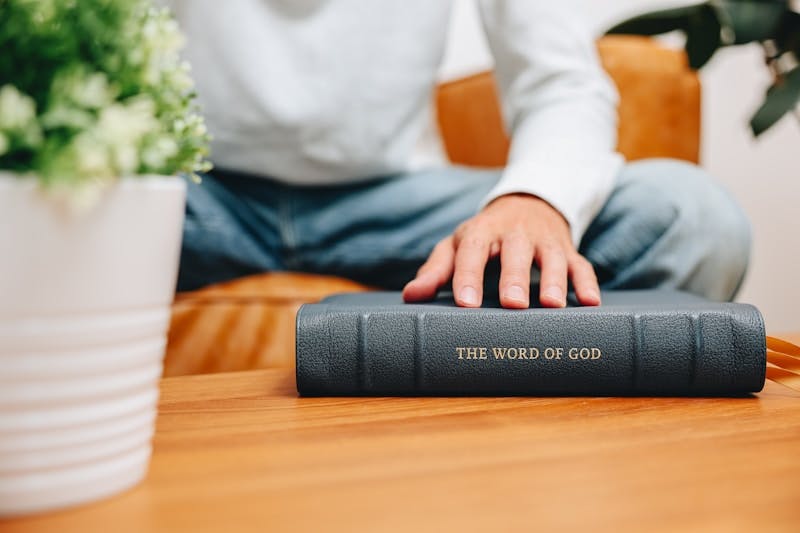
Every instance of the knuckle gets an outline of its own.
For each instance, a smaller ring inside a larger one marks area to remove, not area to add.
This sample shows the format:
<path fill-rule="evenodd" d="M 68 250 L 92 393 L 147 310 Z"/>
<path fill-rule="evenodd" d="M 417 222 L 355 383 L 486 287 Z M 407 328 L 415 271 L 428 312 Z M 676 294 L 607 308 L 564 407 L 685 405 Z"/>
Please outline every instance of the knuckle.
<path fill-rule="evenodd" d="M 468 285 L 476 288 L 482 286 L 482 278 L 475 273 L 466 272 L 462 272 L 455 275 L 453 279 L 453 287 L 459 287 Z"/>
<path fill-rule="evenodd" d="M 597 277 L 594 271 L 590 269 L 587 269 L 582 271 L 575 274 L 575 277 L 580 279 L 586 282 L 592 282 L 597 283 Z"/>
<path fill-rule="evenodd" d="M 540 240 L 538 247 L 541 253 L 546 254 L 563 254 L 563 250 L 561 246 L 553 239 L 548 237 Z"/>
<path fill-rule="evenodd" d="M 429 258 L 423 263 L 418 267 L 417 272 L 418 274 L 430 270 L 431 266 L 431 259 Z"/>
<path fill-rule="evenodd" d="M 500 284 L 504 289 L 513 285 L 519 285 L 524 287 L 530 285 L 530 279 L 529 275 L 525 275 L 528 273 L 522 271 L 512 272 L 504 273 L 500 282 Z"/>
<path fill-rule="evenodd" d="M 445 251 L 452 246 L 450 238 L 448 238 L 438 242 L 433 248 L 433 252 L 441 252 Z"/>
<path fill-rule="evenodd" d="M 578 254 L 575 254 L 570 261 L 571 267 L 575 269 L 590 275 L 594 276 L 595 274 L 593 265 L 584 257 Z"/>
<path fill-rule="evenodd" d="M 561 264 L 566 264 L 567 260 L 566 255 L 562 249 L 554 246 L 555 247 L 545 247 L 541 249 L 541 254 L 545 262 Z"/>
<path fill-rule="evenodd" d="M 469 264 L 462 264 L 456 268 L 454 272 L 454 276 L 458 278 L 462 277 L 479 278 L 483 277 L 485 265 Z"/>
<path fill-rule="evenodd" d="M 556 261 L 544 261 L 540 267 L 542 277 L 562 277 L 566 278 L 568 274 L 568 269 L 566 263 L 560 263 Z"/>
<path fill-rule="evenodd" d="M 486 236 L 481 233 L 475 232 L 471 232 L 465 236 L 462 240 L 461 245 L 470 248 L 481 249 L 489 247 L 489 241 Z"/>
<path fill-rule="evenodd" d="M 420 267 L 417 271 L 417 277 L 433 272 L 435 267 L 428 261 Z"/>
<path fill-rule="evenodd" d="M 570 255 L 569 260 L 570 264 L 576 267 L 582 268 L 591 267 L 591 263 L 587 259 L 578 253 L 576 252 Z"/>
<path fill-rule="evenodd" d="M 501 261 L 501 274 L 529 276 L 533 265 L 533 260 L 529 257 L 526 259 L 515 255 L 512 260 Z"/>
<path fill-rule="evenodd" d="M 453 237 L 456 244 L 460 246 L 463 242 L 473 234 L 474 234 L 475 230 L 474 226 L 471 221 L 467 221 L 458 226 L 455 231 Z"/>
<path fill-rule="evenodd" d="M 522 231 L 516 230 L 511 230 L 503 239 L 503 244 L 508 246 L 512 246 L 516 248 L 526 248 L 524 249 L 532 248 L 532 244 L 531 240 L 527 234 Z"/>

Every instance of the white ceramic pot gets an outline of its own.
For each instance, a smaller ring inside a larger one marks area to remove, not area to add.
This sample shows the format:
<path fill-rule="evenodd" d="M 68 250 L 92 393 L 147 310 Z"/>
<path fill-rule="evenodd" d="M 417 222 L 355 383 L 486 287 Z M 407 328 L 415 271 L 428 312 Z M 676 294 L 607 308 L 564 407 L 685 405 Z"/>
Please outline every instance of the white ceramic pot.
<path fill-rule="evenodd" d="M 148 177 L 121 180 L 106 192 L 95 206 L 84 212 L 71 211 L 43 193 L 35 182 L 0 172 L 0 516 L 39 512 L 96 500 L 131 487 L 144 478 L 149 460 L 164 349 L 177 274 L 184 212 L 185 184 L 180 178 Z"/>

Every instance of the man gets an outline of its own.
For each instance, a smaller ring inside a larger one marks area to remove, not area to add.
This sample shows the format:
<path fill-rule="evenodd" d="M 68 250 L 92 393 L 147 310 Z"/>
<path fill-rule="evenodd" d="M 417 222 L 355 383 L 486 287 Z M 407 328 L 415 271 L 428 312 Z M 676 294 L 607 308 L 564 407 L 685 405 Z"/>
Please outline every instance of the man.
<path fill-rule="evenodd" d="M 717 299 L 732 299 L 743 277 L 749 250 L 749 224 L 733 200 L 698 167 L 674 161 L 647 161 L 626 165 L 616 152 L 616 93 L 599 65 L 590 35 L 577 21 L 578 3 L 543 0 L 481 0 L 481 15 L 494 58 L 512 141 L 509 163 L 501 172 L 449 167 L 420 168 L 414 165 L 413 149 L 424 127 L 425 114 L 443 53 L 451 0 L 173 0 L 172 5 L 188 38 L 188 54 L 212 135 L 215 172 L 200 185 L 190 184 L 179 288 L 186 289 L 262 271 L 297 270 L 335 274 L 387 287 L 403 287 L 406 301 L 428 300 L 451 279 L 456 305 L 473 308 L 482 305 L 486 262 L 498 257 L 501 272 L 496 285 L 501 305 L 510 308 L 528 308 L 532 266 L 540 271 L 539 300 L 544 307 L 564 307 L 570 281 L 581 305 L 598 305 L 602 288 L 677 287 Z"/>

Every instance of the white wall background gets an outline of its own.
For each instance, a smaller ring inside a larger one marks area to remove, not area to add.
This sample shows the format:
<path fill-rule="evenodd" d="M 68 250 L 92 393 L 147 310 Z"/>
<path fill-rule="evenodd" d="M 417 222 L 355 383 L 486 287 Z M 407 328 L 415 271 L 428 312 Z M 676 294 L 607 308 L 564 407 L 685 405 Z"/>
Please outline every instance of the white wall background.
<path fill-rule="evenodd" d="M 701 73 L 703 85 L 703 117 L 702 164 L 731 190 L 749 215 L 753 226 L 754 246 L 749 274 L 738 300 L 759 306 L 765 316 L 768 332 L 800 331 L 800 316 L 796 310 L 800 297 L 800 174 L 797 170 L 800 160 L 800 124 L 788 116 L 758 140 L 753 139 L 747 126 L 751 112 L 759 105 L 770 80 L 757 47 L 736 47 L 717 54 Z M 479 16 L 472 0 L 456 0 L 446 57 L 440 74 L 444 80 L 491 68 L 492 60 L 482 33 Z M 618 20 L 644 11 L 693 2 L 662 0 L 569 0 L 578 5 L 597 34 Z"/>

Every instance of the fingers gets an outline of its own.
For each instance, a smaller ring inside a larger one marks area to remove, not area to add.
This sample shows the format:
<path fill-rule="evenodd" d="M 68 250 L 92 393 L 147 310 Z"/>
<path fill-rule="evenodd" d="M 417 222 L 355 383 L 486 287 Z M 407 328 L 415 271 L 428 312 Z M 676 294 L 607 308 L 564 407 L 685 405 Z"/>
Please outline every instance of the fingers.
<path fill-rule="evenodd" d="M 563 249 L 552 245 L 544 245 L 537 248 L 537 260 L 541 271 L 540 286 L 540 302 L 543 307 L 553 307 L 558 308 L 566 306 L 566 297 L 568 266 L 566 258 Z"/>
<path fill-rule="evenodd" d="M 452 236 L 437 243 L 428 259 L 419 270 L 418 275 L 403 288 L 403 298 L 406 303 L 433 300 L 439 288 L 449 280 L 453 273 L 455 253 Z"/>
<path fill-rule="evenodd" d="M 590 262 L 583 257 L 576 254 L 569 264 L 569 276 L 572 281 L 578 301 L 581 305 L 590 306 L 597 306 L 601 304 L 600 290 L 596 274 L 593 267 Z"/>
<path fill-rule="evenodd" d="M 601 299 L 598 281 L 593 267 L 590 262 L 576 252 L 567 260 L 565 253 L 561 248 L 545 248 L 539 252 L 539 261 L 541 273 L 540 300 L 543 307 L 564 307 L 566 303 L 566 290 L 568 278 L 572 281 L 579 304 L 586 306 L 597 306 L 601 304 Z"/>
<path fill-rule="evenodd" d="M 407 284 L 402 292 L 405 302 L 419 302 L 433 299 L 440 288 L 452 277 L 456 304 L 463 307 L 481 307 L 484 272 L 488 258 L 499 253 L 501 262 L 500 291 L 500 303 L 504 308 L 519 309 L 529 308 L 530 299 L 530 271 L 535 257 L 541 271 L 539 300 L 543 307 L 565 308 L 568 279 L 572 281 L 579 304 L 589 306 L 601 305 L 599 284 L 592 264 L 570 247 L 566 248 L 553 243 L 535 245 L 531 237 L 521 232 L 513 232 L 500 241 L 495 240 L 487 233 L 472 230 L 462 237 L 449 237 L 440 242 L 420 269 L 416 278 Z"/>
<path fill-rule="evenodd" d="M 499 285 L 500 302 L 502 307 L 516 309 L 528 308 L 530 299 L 530 274 L 533 261 L 533 246 L 528 237 L 523 233 L 515 233 L 504 239 L 500 250 L 501 270 Z"/>
<path fill-rule="evenodd" d="M 484 270 L 492 249 L 492 240 L 484 233 L 473 231 L 468 233 L 458 241 L 455 258 L 455 268 L 453 278 L 453 290 L 456 304 L 463 307 L 480 307 L 482 300 Z"/>
<path fill-rule="evenodd" d="M 590 262 L 580 255 L 571 247 L 565 247 L 556 243 L 550 243 L 537 246 L 537 259 L 541 272 L 539 301 L 543 307 L 566 307 L 566 300 L 568 280 L 572 281 L 579 304 L 589 306 L 596 306 L 601 304 L 600 290 L 594 269 Z M 503 239 L 501 253 L 500 303 L 504 308 L 521 309 L 529 307 L 530 299 L 530 272 L 534 257 L 534 245 L 530 237 L 522 233 L 514 233 Z"/>

